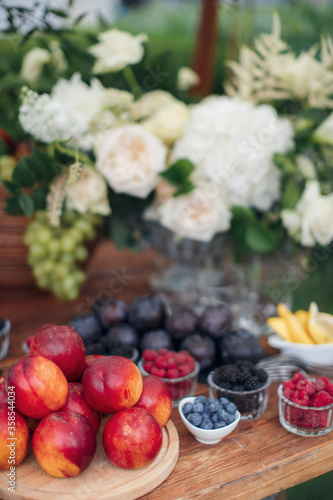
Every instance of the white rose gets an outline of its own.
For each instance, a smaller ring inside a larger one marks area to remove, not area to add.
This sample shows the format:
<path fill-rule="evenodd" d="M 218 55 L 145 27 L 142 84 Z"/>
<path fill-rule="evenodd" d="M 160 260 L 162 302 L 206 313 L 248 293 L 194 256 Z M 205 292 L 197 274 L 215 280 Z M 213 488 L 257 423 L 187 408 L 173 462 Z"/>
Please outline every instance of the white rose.
<path fill-rule="evenodd" d="M 102 215 L 108 215 L 110 212 L 110 208 L 107 195 L 107 186 L 105 181 L 101 175 L 93 168 L 85 165 L 83 168 L 81 175 L 78 181 L 66 187 L 66 200 L 68 208 L 78 211 L 80 213 L 90 212 Z"/>
<path fill-rule="evenodd" d="M 192 107 L 190 119 L 185 129 L 184 135 L 175 145 L 172 152 L 172 161 L 182 158 L 187 158 L 193 162 L 200 173 L 219 185 L 223 193 L 231 205 L 237 205 L 267 210 L 280 196 L 280 172 L 273 162 L 274 153 L 286 153 L 292 146 L 293 130 L 291 122 L 279 118 L 273 107 L 266 105 L 257 106 L 234 98 L 212 96 Z"/>
<path fill-rule="evenodd" d="M 39 78 L 42 72 L 44 65 L 50 62 L 51 58 L 51 54 L 48 50 L 37 47 L 32 49 L 24 56 L 20 73 L 20 76 L 25 80 L 31 85 L 35 84 Z"/>
<path fill-rule="evenodd" d="M 183 67 L 179 69 L 177 76 L 177 88 L 181 90 L 187 90 L 191 87 L 198 84 L 200 81 L 199 75 L 189 67 Z"/>
<path fill-rule="evenodd" d="M 154 134 L 162 140 L 165 144 L 169 146 L 171 145 L 182 136 L 187 122 L 189 118 L 189 111 L 186 105 L 179 101 L 177 101 L 163 107 L 154 115 L 150 118 L 142 122 L 143 127 Z"/>
<path fill-rule="evenodd" d="M 154 91 L 148 92 L 139 99 L 133 103 L 130 110 L 133 120 L 138 120 L 150 117 L 157 113 L 160 109 L 168 105 L 178 101 L 173 95 L 168 92 L 160 90 L 156 90 Z"/>
<path fill-rule="evenodd" d="M 98 35 L 99 43 L 91 46 L 89 50 L 97 59 L 93 68 L 93 73 L 100 74 L 119 71 L 129 65 L 135 64 L 142 60 L 144 52 L 143 42 L 147 41 L 147 35 L 141 34 L 133 37 L 130 33 L 116 29 L 111 29 Z"/>
<path fill-rule="evenodd" d="M 312 138 L 316 143 L 323 144 L 327 144 L 333 146 L 333 111 L 321 124 L 315 131 L 312 137 Z"/>
<path fill-rule="evenodd" d="M 281 213 L 283 223 L 291 235 L 300 238 L 300 241 L 303 246 L 314 246 L 316 243 L 324 246 L 329 244 L 333 239 L 333 193 L 325 196 L 321 195 L 319 182 L 315 180 L 307 182 L 306 187 L 301 198 L 296 206 L 294 211 L 288 210 Z"/>
<path fill-rule="evenodd" d="M 308 157 L 304 155 L 298 155 L 295 157 L 297 166 L 300 171 L 304 177 L 304 178 L 309 179 L 314 179 L 317 177 L 316 173 L 316 169 L 314 164 L 312 160 Z"/>
<path fill-rule="evenodd" d="M 159 180 L 158 174 L 164 170 L 167 153 L 167 149 L 159 139 L 149 132 L 145 130 L 139 125 L 126 125 L 107 132 L 106 132 L 103 140 L 97 151 L 97 156 L 96 167 L 100 171 L 114 191 L 118 193 L 124 193 L 141 198 L 145 198 L 156 186 Z"/>
<path fill-rule="evenodd" d="M 227 231 L 230 227 L 231 213 L 228 207 L 221 196 L 219 191 L 213 183 L 208 182 L 204 182 L 193 191 L 186 195 L 170 198 L 159 206 L 156 210 L 160 224 L 161 224 L 180 236 L 183 237 L 201 241 L 210 241 L 216 233 Z M 149 217 L 153 218 L 150 211 Z"/>

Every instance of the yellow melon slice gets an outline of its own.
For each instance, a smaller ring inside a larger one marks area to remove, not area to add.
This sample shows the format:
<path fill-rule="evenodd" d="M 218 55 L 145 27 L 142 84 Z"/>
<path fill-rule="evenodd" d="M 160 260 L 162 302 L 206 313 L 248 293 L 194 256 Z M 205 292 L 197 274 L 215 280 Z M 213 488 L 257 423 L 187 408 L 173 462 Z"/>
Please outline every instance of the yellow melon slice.
<path fill-rule="evenodd" d="M 298 319 L 296 317 L 289 309 L 286 305 L 280 303 L 277 307 L 278 313 L 280 317 L 285 320 L 288 330 L 289 335 L 292 342 L 300 343 L 305 344 L 313 344 L 314 342 L 310 336 L 302 326 Z"/>
<path fill-rule="evenodd" d="M 287 341 L 291 341 L 291 340 L 285 320 L 279 317 L 271 317 L 267 319 L 267 323 L 282 339 Z"/>

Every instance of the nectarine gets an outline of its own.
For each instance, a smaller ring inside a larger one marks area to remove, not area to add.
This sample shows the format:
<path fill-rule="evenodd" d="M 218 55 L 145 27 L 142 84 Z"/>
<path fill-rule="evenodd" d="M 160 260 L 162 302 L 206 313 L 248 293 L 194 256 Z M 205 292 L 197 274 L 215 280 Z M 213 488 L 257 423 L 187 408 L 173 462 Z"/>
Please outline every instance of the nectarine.
<path fill-rule="evenodd" d="M 161 427 L 165 426 L 171 416 L 173 404 L 170 391 L 166 383 L 159 378 L 152 375 L 143 377 L 143 389 L 140 398 L 136 404 L 135 407 L 143 408 L 150 412 L 157 420 Z"/>
<path fill-rule="evenodd" d="M 20 464 L 27 454 L 29 446 L 29 439 L 30 435 L 27 422 L 22 415 L 9 404 L 5 402 L 5 404 L 0 405 L 0 470 L 8 470 Z"/>
<path fill-rule="evenodd" d="M 69 393 L 67 402 L 61 409 L 61 411 L 69 410 L 74 411 L 81 414 L 87 418 L 91 424 L 96 434 L 98 431 L 100 426 L 102 414 L 91 407 L 87 402 L 83 392 L 82 383 L 69 383 Z"/>

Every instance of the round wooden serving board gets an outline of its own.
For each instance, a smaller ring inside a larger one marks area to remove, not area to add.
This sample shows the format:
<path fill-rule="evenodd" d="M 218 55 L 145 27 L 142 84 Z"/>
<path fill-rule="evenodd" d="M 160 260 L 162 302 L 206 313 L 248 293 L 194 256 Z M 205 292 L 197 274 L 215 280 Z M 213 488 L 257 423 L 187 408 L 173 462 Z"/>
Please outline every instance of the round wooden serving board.
<path fill-rule="evenodd" d="M 91 464 L 84 472 L 73 478 L 55 478 L 44 472 L 37 462 L 31 449 L 25 459 L 16 469 L 16 483 L 15 492 L 8 491 L 8 471 L 0 471 L 0 499 L 7 500 L 88 500 L 94 499 L 101 500 L 134 500 L 149 492 L 162 483 L 171 473 L 177 461 L 179 452 L 179 442 L 177 430 L 171 420 L 163 429 L 163 441 L 161 450 L 157 457 L 149 466 L 135 470 L 127 470 L 115 467 L 107 459 L 102 446 L 102 430 L 97 433 L 97 449 L 96 454 Z"/>

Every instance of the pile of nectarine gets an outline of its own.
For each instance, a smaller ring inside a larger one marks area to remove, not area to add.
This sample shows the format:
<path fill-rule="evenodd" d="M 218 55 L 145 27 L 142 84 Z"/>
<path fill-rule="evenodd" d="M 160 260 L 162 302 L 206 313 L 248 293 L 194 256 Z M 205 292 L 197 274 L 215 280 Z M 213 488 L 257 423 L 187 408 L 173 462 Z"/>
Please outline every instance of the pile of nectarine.
<path fill-rule="evenodd" d="M 30 350 L 30 355 L 17 361 L 9 370 L 6 377 L 0 377 L 0 470 L 6 470 L 18 465 L 28 453 L 30 432 L 33 432 L 32 441 L 33 452 L 38 462 L 45 471 L 55 477 L 74 477 L 87 468 L 93 459 L 97 447 L 96 434 L 100 427 L 102 414 L 111 414 L 103 430 L 102 441 L 107 458 L 115 465 L 122 468 L 135 469 L 146 466 L 156 458 L 162 446 L 162 428 L 171 417 L 172 401 L 169 389 L 163 381 L 153 376 L 143 377 L 134 362 L 122 356 L 86 356 L 84 344 L 76 331 L 68 326 L 46 325 L 35 334 Z M 12 451 L 7 445 L 10 440 L 15 443 Z"/>

